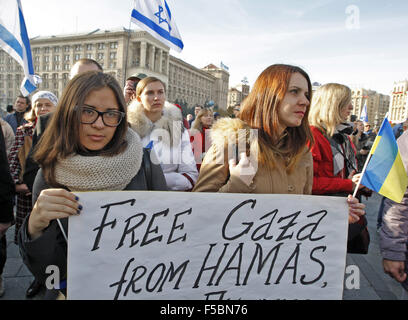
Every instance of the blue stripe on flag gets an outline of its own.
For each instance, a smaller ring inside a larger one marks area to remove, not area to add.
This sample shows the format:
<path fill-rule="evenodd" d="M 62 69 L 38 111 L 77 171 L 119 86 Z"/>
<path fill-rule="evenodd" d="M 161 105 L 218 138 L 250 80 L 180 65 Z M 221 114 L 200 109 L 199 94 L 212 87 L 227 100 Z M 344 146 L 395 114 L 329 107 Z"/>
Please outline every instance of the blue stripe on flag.
<path fill-rule="evenodd" d="M 178 47 L 182 49 L 184 46 L 181 40 L 177 38 L 171 36 L 170 33 L 159 26 L 153 21 L 148 18 L 135 9 L 133 9 L 132 14 L 132 18 L 133 18 L 140 21 L 160 35 L 162 37 L 169 41 Z"/>
<path fill-rule="evenodd" d="M 27 58 L 28 68 L 29 74 L 32 75 L 34 74 L 34 70 L 32 60 L 31 49 L 27 31 L 25 23 L 23 14 L 21 10 L 21 7 L 19 6 L 19 10 L 20 30 L 21 36 L 25 50 Z M 35 87 L 34 86 L 34 90 L 30 91 L 30 92 L 34 91 L 37 88 Z"/>
<path fill-rule="evenodd" d="M 390 171 L 395 161 L 398 151 L 397 145 L 390 124 L 382 126 L 378 135 L 381 137 L 374 152 L 371 159 L 367 166 L 365 174 L 363 176 L 361 183 L 371 189 L 377 192 L 380 190 Z"/>
<path fill-rule="evenodd" d="M 0 39 L 1 39 L 10 47 L 23 59 L 23 49 L 18 41 L 14 36 L 14 35 L 9 32 L 4 26 L 0 24 Z"/>
<path fill-rule="evenodd" d="M 31 82 L 28 80 L 26 80 L 24 84 L 24 88 L 28 91 L 27 92 L 31 93 L 32 92 L 35 90 L 36 90 L 36 86 Z"/>
<path fill-rule="evenodd" d="M 169 7 L 166 1 L 166 0 L 163 2 L 165 3 L 165 7 L 167 11 L 169 19 L 171 20 L 171 12 Z"/>

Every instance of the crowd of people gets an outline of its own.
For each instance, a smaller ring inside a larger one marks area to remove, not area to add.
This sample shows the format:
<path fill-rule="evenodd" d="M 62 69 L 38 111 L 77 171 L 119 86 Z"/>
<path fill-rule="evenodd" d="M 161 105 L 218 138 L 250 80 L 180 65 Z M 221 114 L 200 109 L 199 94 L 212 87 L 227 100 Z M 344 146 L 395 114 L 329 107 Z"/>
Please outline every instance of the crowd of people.
<path fill-rule="evenodd" d="M 360 184 L 357 197 L 351 196 L 359 181 L 361 169 L 373 141 L 373 136 L 365 132 L 362 122 L 348 123 L 352 108 L 350 89 L 344 85 L 332 83 L 323 85 L 312 95 L 312 86 L 308 74 L 299 67 L 281 64 L 271 65 L 260 74 L 247 98 L 234 108 L 231 117 L 222 117 L 212 109 L 199 106 L 184 119 L 181 107 L 166 100 L 166 85 L 162 80 L 145 74 L 130 76 L 122 89 L 114 77 L 104 73 L 100 65 L 89 59 L 81 59 L 72 68 L 69 81 L 60 98 L 47 91 L 38 91 L 30 98 L 18 96 L 14 105 L 15 112 L 8 115 L 0 124 L 1 196 L 0 233 L 0 297 L 4 292 L 4 280 L 1 276 L 7 256 L 6 230 L 15 223 L 15 242 L 19 245 L 22 258 L 35 279 L 27 291 L 27 298 L 37 294 L 45 282 L 47 265 L 59 266 L 62 279 L 66 279 L 67 229 L 67 217 L 81 213 L 82 205 L 72 191 L 156 190 L 161 191 L 295 194 L 343 196 L 348 206 L 348 250 L 355 253 L 355 238 L 366 231 L 365 206 L 361 201 L 361 195 L 370 195 L 370 190 Z M 406 281 L 408 217 L 400 213 L 407 209 L 407 198 L 400 204 L 385 203 L 384 213 L 383 235 L 388 235 L 383 252 L 394 251 L 394 242 L 398 244 L 398 254 L 385 254 L 384 269 L 399 281 Z M 400 235 L 396 240 L 393 232 L 395 219 L 388 218 L 389 212 L 398 216 Z M 64 287 L 59 291 L 47 290 L 46 298 L 64 297 Z"/>

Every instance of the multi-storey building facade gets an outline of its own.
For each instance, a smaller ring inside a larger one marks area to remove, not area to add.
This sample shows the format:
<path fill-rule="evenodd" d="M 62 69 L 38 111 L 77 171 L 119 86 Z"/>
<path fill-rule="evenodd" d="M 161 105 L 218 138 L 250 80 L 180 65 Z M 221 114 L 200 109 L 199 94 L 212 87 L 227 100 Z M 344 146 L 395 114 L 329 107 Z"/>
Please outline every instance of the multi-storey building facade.
<path fill-rule="evenodd" d="M 229 82 L 229 73 L 224 69 L 216 66 L 212 64 L 210 64 L 205 67 L 201 69 L 206 72 L 207 72 L 216 78 L 213 87 L 214 97 L 215 98 L 211 100 L 214 101 L 214 105 L 219 107 L 219 109 L 226 110 L 227 108 L 227 102 Z"/>
<path fill-rule="evenodd" d="M 209 70 L 199 69 L 169 54 L 169 48 L 144 31 L 131 31 L 124 28 L 119 30 L 96 30 L 92 32 L 79 34 L 31 38 L 30 42 L 35 73 L 42 77 L 42 82 L 39 86 L 39 90 L 48 90 L 54 92 L 59 98 L 69 79 L 69 72 L 74 63 L 82 58 L 88 58 L 98 61 L 106 72 L 112 75 L 123 85 L 127 77 L 133 74 L 143 73 L 160 79 L 168 86 L 167 99 L 172 102 L 182 101 L 190 106 L 197 104 L 203 104 L 207 101 L 211 100 L 222 109 L 226 109 L 227 92 L 229 75 L 225 70 L 218 68 Z M 8 104 L 13 104 L 15 98 L 20 92 L 20 85 L 23 78 L 23 70 L 8 54 L 0 50 L 0 105 L 3 109 Z"/>
<path fill-rule="evenodd" d="M 408 80 L 394 82 L 393 91 L 391 95 L 391 101 L 389 110 L 390 114 L 389 118 L 391 121 L 398 122 L 405 121 L 408 117 Z"/>
<path fill-rule="evenodd" d="M 203 105 L 208 101 L 217 101 L 215 95 L 215 85 L 218 79 L 209 73 L 194 67 L 187 63 L 170 55 L 170 63 L 168 87 L 168 93 L 167 97 L 169 101 L 176 102 L 183 104 L 187 104 L 191 107 L 197 105 Z"/>
<path fill-rule="evenodd" d="M 228 108 L 230 108 L 236 105 L 237 104 L 241 104 L 241 103 L 248 95 L 250 90 L 250 86 L 246 83 L 242 83 L 238 85 L 229 89 L 228 94 Z"/>
<path fill-rule="evenodd" d="M 366 103 L 367 105 L 368 122 L 375 127 L 379 127 L 389 109 L 390 101 L 390 96 L 378 93 L 375 91 L 362 88 L 356 88 L 352 90 L 352 99 L 353 109 L 352 114 L 357 115 L 358 120 Z"/>

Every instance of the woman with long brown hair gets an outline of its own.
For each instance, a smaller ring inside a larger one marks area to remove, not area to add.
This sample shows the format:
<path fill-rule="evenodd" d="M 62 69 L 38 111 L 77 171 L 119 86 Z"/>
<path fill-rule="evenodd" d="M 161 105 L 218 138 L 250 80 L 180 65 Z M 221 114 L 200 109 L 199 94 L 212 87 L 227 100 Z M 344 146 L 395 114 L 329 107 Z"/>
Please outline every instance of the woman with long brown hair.
<path fill-rule="evenodd" d="M 312 92 L 311 82 L 307 73 L 298 67 L 289 65 L 277 64 L 268 67 L 260 75 L 256 81 L 252 90 L 241 106 L 240 112 L 237 119 L 226 118 L 219 120 L 213 127 L 211 136 L 213 144 L 206 154 L 202 164 L 198 181 L 193 191 L 251 193 L 304 194 L 311 194 L 313 182 L 313 159 L 307 144 L 314 142 L 309 126 L 308 119 L 310 100 Z M 364 214 L 364 204 L 360 204 L 357 199 L 349 198 L 349 222 L 354 222 L 358 220 L 358 216 Z M 238 162 L 238 153 L 240 157 Z"/>
<path fill-rule="evenodd" d="M 126 105 L 119 83 L 110 75 L 95 71 L 89 71 L 76 76 L 67 84 L 57 108 L 38 144 L 34 153 L 34 160 L 38 162 L 41 168 L 38 172 L 33 187 L 33 210 L 20 229 L 19 242 L 24 262 L 37 278 L 44 283 L 47 276 L 46 269 L 49 265 L 58 266 L 62 280 L 66 278 L 66 265 L 67 243 L 62 235 L 67 233 L 67 217 L 81 213 L 82 207 L 78 199 L 73 191 L 109 191 L 132 190 L 168 190 L 161 167 L 150 162 L 150 157 L 143 157 L 143 147 L 139 136 L 129 128 L 126 119 Z M 146 166 L 150 167 L 149 174 L 146 173 Z M 60 219 L 61 225 L 56 221 Z"/>

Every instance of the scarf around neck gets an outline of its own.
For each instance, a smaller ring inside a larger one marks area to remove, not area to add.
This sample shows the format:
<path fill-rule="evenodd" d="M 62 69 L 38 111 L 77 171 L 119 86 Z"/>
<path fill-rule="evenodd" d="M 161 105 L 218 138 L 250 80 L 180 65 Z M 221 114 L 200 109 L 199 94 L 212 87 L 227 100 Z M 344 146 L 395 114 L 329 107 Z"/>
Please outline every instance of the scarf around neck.
<path fill-rule="evenodd" d="M 72 191 L 108 191 L 123 190 L 137 174 L 141 166 L 143 152 L 142 145 L 140 138 L 133 130 L 129 128 L 126 135 L 127 145 L 126 149 L 120 154 L 112 156 L 86 156 L 75 154 L 64 159 L 59 159 L 55 168 L 55 176 L 57 182 Z"/>
<path fill-rule="evenodd" d="M 332 151 L 333 157 L 333 173 L 335 177 L 341 172 L 342 178 L 346 179 L 351 172 L 357 168 L 356 157 L 348 135 L 352 133 L 352 128 L 349 124 L 345 123 L 340 123 L 337 127 L 332 137 L 328 139 L 330 143 Z"/>

